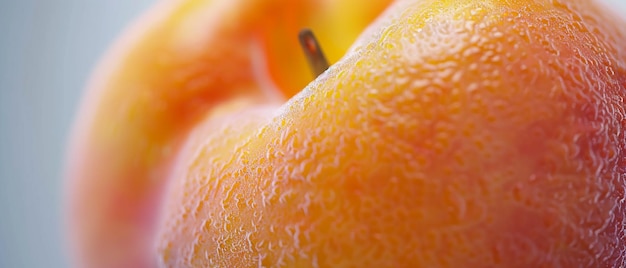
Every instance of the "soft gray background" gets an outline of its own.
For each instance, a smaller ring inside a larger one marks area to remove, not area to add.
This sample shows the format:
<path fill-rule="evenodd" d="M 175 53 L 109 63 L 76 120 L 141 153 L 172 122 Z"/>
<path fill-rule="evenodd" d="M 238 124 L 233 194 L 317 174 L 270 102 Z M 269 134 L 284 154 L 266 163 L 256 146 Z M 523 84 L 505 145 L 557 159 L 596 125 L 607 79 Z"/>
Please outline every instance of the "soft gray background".
<path fill-rule="evenodd" d="M 68 267 L 63 245 L 60 220 L 60 209 L 62 180 L 61 173 L 66 138 L 84 84 L 91 69 L 108 45 L 123 28 L 155 0 L 16 0 L 12 1 L 0 0 L 0 267 L 26 268 L 31 267 Z M 606 0 L 622 10 L 626 10 L 626 0 Z"/>
<path fill-rule="evenodd" d="M 12 268 L 69 267 L 64 249 L 60 224 L 61 176 L 66 139 L 82 89 L 93 66 L 107 47 L 125 26 L 156 0 L 0 0 L 0 268 Z"/>

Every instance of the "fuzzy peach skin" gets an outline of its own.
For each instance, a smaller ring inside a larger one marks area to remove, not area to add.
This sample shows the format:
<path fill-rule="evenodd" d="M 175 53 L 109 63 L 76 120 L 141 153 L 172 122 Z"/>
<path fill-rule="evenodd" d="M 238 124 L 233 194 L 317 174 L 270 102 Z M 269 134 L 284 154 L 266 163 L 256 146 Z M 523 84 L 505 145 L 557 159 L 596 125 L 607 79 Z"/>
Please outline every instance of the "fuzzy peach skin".
<path fill-rule="evenodd" d="M 163 187 L 174 159 L 190 130 L 210 113 L 215 114 L 253 103 L 282 102 L 302 89 L 312 78 L 297 43 L 297 32 L 304 27 L 313 27 L 321 40 L 333 40 L 324 49 L 332 61 L 338 60 L 357 36 L 388 4 L 389 0 L 371 1 L 364 5 L 355 0 L 328 1 L 316 0 L 274 0 L 232 1 L 175 0 L 160 2 L 137 21 L 104 57 L 89 84 L 71 136 L 67 168 L 67 223 L 72 256 L 77 267 L 152 267 L 156 259 L 153 244 L 154 229 Z"/>
<path fill-rule="evenodd" d="M 397 0 L 377 19 L 342 58 L 351 40 L 347 34 L 361 32 L 387 3 L 376 6 L 359 2 L 310 3 L 305 1 L 217 1 L 209 3 L 191 0 L 164 3 L 142 20 L 147 24 L 138 27 L 101 68 L 80 113 L 69 161 L 69 217 L 78 264 L 85 267 L 134 267 L 156 265 L 168 267 L 619 267 L 626 265 L 625 217 L 626 157 L 625 117 L 626 75 L 626 23 L 600 4 L 588 0 L 478 1 Z M 294 41 L 297 29 L 317 24 L 314 28 L 335 65 L 307 86 L 307 68 Z"/>
<path fill-rule="evenodd" d="M 166 199 L 166 210 L 157 240 L 161 263 L 165 267 L 603 267 L 622 267 L 625 263 L 624 218 L 625 158 L 626 27 L 606 10 L 589 1 L 406 1 L 396 3 L 366 39 L 286 104 L 204 121 L 193 133 L 180 156 Z"/>

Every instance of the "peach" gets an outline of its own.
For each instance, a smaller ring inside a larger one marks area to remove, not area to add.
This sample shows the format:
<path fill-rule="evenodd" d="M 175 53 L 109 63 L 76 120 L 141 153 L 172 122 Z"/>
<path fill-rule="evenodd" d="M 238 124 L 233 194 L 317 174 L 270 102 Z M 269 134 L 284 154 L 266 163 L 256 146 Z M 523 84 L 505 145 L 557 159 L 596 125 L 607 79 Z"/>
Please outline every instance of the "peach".
<path fill-rule="evenodd" d="M 131 267 L 160 265 L 166 267 L 616 267 L 626 266 L 625 215 L 625 161 L 626 29 L 623 22 L 603 6 L 591 0 L 461 1 L 410 0 L 364 4 L 356 1 L 185 1 L 162 2 L 120 43 L 98 71 L 78 120 L 69 162 L 70 216 L 78 265 L 92 267 Z M 303 27 L 314 28 L 334 65 L 308 85 L 308 72 L 295 35 Z M 360 37 L 347 49 L 360 31 Z"/>

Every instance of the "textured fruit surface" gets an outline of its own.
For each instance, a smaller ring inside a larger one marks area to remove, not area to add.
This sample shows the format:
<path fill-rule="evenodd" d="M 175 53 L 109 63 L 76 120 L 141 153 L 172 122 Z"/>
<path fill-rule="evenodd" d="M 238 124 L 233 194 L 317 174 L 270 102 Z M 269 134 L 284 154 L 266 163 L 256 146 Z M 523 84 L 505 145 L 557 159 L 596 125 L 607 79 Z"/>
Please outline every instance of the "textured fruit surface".
<path fill-rule="evenodd" d="M 397 1 L 342 59 L 282 106 L 259 108 L 221 117 L 207 118 L 194 130 L 177 161 L 171 177 L 157 242 L 160 263 L 167 267 L 621 267 L 626 265 L 625 217 L 626 153 L 625 120 L 626 72 L 626 24 L 601 5 L 592 1 L 427 1 Z"/>
<path fill-rule="evenodd" d="M 210 113 L 214 116 L 257 103 L 281 102 L 298 92 L 312 79 L 297 43 L 297 32 L 304 27 L 314 28 L 320 40 L 334 40 L 324 48 L 332 61 L 338 60 L 362 31 L 388 4 L 389 0 L 372 1 L 359 5 L 357 0 L 326 1 L 256 0 L 247 1 L 225 0 L 167 0 L 159 3 L 132 26 L 105 56 L 89 85 L 72 134 L 67 167 L 68 184 L 67 199 L 68 214 L 67 220 L 73 259 L 77 267 L 154 267 L 155 256 L 153 242 L 154 230 L 163 188 L 181 144 L 185 141 L 190 130 Z"/>

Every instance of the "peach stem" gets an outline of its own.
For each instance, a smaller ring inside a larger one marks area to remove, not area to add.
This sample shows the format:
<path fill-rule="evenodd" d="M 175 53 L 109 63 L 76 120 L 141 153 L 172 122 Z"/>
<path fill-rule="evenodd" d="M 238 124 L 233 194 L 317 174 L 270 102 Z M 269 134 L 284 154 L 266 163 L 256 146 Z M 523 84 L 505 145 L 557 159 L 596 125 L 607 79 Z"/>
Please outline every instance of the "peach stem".
<path fill-rule="evenodd" d="M 299 34 L 299 39 L 301 47 L 304 52 L 314 77 L 316 77 L 320 75 L 329 68 L 329 64 L 313 32 L 309 29 L 302 29 Z"/>

